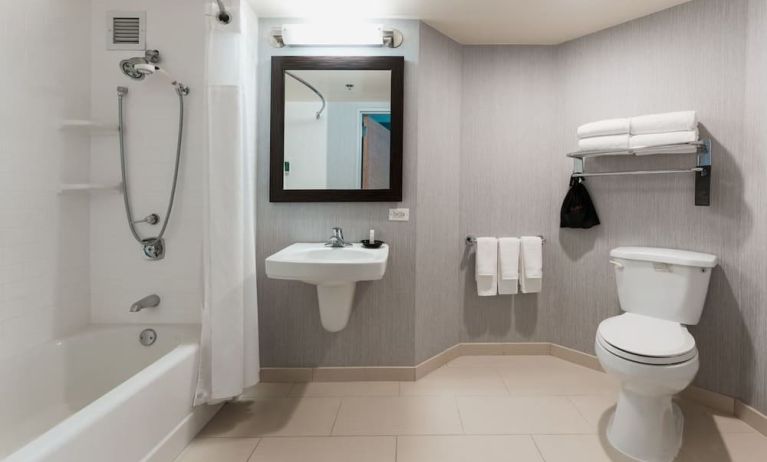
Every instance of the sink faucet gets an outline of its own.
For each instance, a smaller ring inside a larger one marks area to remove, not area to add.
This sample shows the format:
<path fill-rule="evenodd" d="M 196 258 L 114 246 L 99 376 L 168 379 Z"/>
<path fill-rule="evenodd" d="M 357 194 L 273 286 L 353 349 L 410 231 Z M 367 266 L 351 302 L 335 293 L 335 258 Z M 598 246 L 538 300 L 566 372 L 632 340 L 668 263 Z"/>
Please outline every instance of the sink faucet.
<path fill-rule="evenodd" d="M 130 308 L 130 312 L 138 312 L 146 308 L 157 307 L 160 303 L 160 298 L 157 294 L 152 294 L 141 299 L 132 304 Z"/>
<path fill-rule="evenodd" d="M 342 248 L 347 246 L 351 246 L 352 244 L 345 241 L 343 236 L 343 232 L 342 228 L 338 227 L 333 227 L 332 230 L 333 234 L 325 244 L 325 246 L 335 248 Z"/>

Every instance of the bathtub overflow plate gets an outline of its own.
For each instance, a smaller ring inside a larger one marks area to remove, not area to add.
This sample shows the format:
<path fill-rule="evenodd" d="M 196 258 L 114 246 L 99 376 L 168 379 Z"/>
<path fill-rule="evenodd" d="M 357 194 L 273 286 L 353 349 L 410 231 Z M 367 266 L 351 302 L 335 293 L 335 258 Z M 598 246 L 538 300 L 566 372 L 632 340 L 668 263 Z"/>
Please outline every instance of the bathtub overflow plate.
<path fill-rule="evenodd" d="M 157 332 L 153 329 L 149 328 L 142 331 L 139 336 L 139 340 L 142 345 L 146 346 L 150 346 L 156 342 L 157 338 Z"/>

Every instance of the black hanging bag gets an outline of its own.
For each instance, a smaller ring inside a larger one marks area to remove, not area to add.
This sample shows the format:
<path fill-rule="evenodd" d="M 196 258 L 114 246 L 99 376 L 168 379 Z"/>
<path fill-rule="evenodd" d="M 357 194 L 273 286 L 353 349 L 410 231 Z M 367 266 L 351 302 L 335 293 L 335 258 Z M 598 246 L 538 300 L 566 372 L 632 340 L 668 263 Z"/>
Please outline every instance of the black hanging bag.
<path fill-rule="evenodd" d="M 583 183 L 583 178 L 571 177 L 569 190 L 564 199 L 561 210 L 561 217 L 560 228 L 567 228 L 588 229 L 600 224 L 600 221 L 593 203 L 587 190 Z"/>

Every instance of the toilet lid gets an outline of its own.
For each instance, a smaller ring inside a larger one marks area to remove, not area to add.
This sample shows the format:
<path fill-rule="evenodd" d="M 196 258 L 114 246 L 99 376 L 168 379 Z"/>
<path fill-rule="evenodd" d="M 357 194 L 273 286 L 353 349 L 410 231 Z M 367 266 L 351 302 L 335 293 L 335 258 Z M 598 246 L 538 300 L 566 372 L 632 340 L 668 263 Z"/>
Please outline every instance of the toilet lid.
<path fill-rule="evenodd" d="M 630 354 L 633 361 L 637 357 L 647 359 L 638 361 L 653 364 L 666 364 L 683 361 L 691 358 L 696 354 L 695 345 L 695 340 L 685 327 L 677 322 L 669 321 L 631 313 L 625 314 L 603 320 L 598 329 L 598 336 L 606 343 L 615 348 L 609 348 L 613 352 L 622 355 L 614 349 Z"/>

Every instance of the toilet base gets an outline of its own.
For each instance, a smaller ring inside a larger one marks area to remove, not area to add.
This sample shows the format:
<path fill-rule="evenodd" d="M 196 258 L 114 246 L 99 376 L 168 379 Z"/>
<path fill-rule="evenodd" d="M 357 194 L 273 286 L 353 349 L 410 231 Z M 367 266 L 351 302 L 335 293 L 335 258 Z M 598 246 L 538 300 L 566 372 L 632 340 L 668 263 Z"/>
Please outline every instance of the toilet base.
<path fill-rule="evenodd" d="M 672 462 L 677 455 L 682 445 L 684 418 L 678 406 L 672 402 L 671 396 L 644 395 L 625 388 L 620 393 L 617 404 L 607 429 L 607 437 L 612 446 L 625 455 L 643 462 Z"/>

